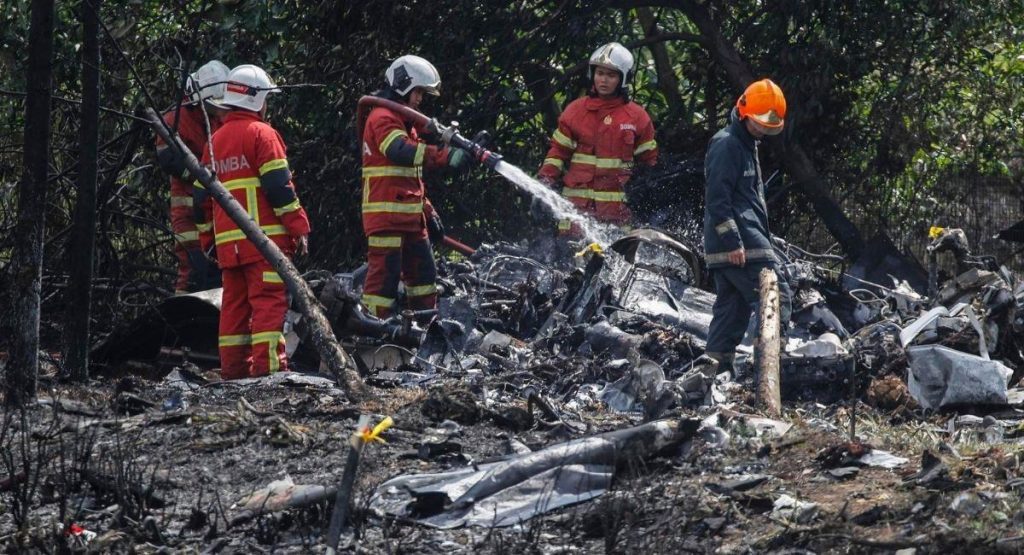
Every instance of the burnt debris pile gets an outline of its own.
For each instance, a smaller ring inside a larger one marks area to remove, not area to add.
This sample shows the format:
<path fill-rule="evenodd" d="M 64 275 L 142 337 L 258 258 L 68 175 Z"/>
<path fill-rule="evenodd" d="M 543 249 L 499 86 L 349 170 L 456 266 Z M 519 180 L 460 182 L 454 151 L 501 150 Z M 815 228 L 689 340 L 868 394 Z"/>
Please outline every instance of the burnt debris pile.
<path fill-rule="evenodd" d="M 704 355 L 714 299 L 700 253 L 677 236 L 639 228 L 602 247 L 543 237 L 530 243 L 482 245 L 471 256 L 441 260 L 437 311 L 400 313 L 384 321 L 368 315 L 359 302 L 364 271 L 307 275 L 338 338 L 356 361 L 371 396 L 356 403 L 324 373 L 298 313 L 290 313 L 285 330 L 293 371 L 249 380 L 220 381 L 215 371 L 219 291 L 167 299 L 96 346 L 94 353 L 114 375 L 77 394 L 57 388 L 32 411 L 4 423 L 5 505 L 19 499 L 0 531 L 83 549 L 128 550 L 142 546 L 306 550 L 338 540 L 342 549 L 388 550 L 400 544 L 427 550 L 551 549 L 569 544 L 667 552 L 722 549 L 764 551 L 792 544 L 819 551 L 849 545 L 896 548 L 945 545 L 936 525 L 956 542 L 1013 541 L 1024 510 L 1014 492 L 1024 478 L 1024 451 L 1017 450 L 1024 414 L 1021 388 L 1024 284 L 989 257 L 972 255 L 957 230 L 937 230 L 926 269 L 880 246 L 877 265 L 848 265 L 838 256 L 810 253 L 780 240 L 775 243 L 794 302 L 775 356 L 781 412 L 763 403 L 766 362 L 755 320 L 730 366 Z M 980 515 L 993 523 L 983 531 L 953 523 Z M 387 422 L 375 433 L 359 422 Z"/>

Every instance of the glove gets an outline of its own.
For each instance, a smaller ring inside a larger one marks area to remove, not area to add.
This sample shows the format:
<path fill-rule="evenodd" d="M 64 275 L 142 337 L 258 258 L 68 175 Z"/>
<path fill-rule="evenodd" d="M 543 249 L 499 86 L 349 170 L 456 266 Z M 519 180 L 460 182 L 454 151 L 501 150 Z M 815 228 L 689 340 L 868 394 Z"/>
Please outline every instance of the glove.
<path fill-rule="evenodd" d="M 206 256 L 202 250 L 198 248 L 192 248 L 187 250 L 187 254 L 190 266 L 189 279 L 189 291 L 204 291 L 221 286 L 221 278 L 220 271 L 215 262 Z"/>
<path fill-rule="evenodd" d="M 467 151 L 461 148 L 455 147 L 451 147 L 449 150 L 447 161 L 448 166 L 457 173 L 462 173 L 468 170 L 474 162 L 471 154 Z"/>
<path fill-rule="evenodd" d="M 537 175 L 536 180 L 549 188 L 553 189 L 557 189 L 557 180 L 552 177 L 544 175 Z"/>
<path fill-rule="evenodd" d="M 436 211 L 432 211 L 427 218 L 426 222 L 429 240 L 434 245 L 438 245 L 442 243 L 445 236 L 445 232 L 442 220 Z"/>

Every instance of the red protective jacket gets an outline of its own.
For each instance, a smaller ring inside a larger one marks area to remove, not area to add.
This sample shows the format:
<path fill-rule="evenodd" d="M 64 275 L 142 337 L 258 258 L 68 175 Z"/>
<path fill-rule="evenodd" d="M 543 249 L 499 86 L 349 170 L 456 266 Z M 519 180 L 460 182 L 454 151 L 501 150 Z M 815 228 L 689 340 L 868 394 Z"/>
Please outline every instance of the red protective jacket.
<path fill-rule="evenodd" d="M 203 110 L 198 105 L 182 105 L 180 110 L 172 109 L 163 114 L 162 118 L 172 130 L 176 128 L 178 134 L 186 146 L 197 158 L 201 158 L 207 139 Z M 172 182 L 176 182 L 191 192 L 192 185 L 182 163 L 179 171 L 172 172 Z M 211 115 L 209 119 L 211 134 L 217 130 L 220 124 L 219 120 Z M 158 153 L 166 148 L 166 144 L 158 134 L 155 142 Z M 163 168 L 169 171 L 168 167 Z"/>
<path fill-rule="evenodd" d="M 583 212 L 593 215 L 600 221 L 622 224 L 629 222 L 630 213 L 625 203 L 624 187 L 630 176 L 634 161 L 647 165 L 654 165 L 657 158 L 657 144 L 654 137 L 654 128 L 648 113 L 637 104 L 620 97 L 605 100 L 597 97 L 584 97 L 571 102 L 559 118 L 558 127 L 552 137 L 551 146 L 539 171 L 539 176 L 555 183 L 568 164 L 563 180 L 564 186 L 562 194 Z"/>
<path fill-rule="evenodd" d="M 364 233 L 368 236 L 383 232 L 415 232 L 425 229 L 424 209 L 426 200 L 422 174 L 424 168 L 431 169 L 443 167 L 447 164 L 448 149 L 429 145 L 420 140 L 416 129 L 408 125 L 399 115 L 384 107 L 375 107 L 367 118 L 363 132 L 362 155 L 362 213 Z M 396 141 L 404 143 L 407 152 L 411 153 L 410 160 L 393 160 L 386 154 Z"/>
<path fill-rule="evenodd" d="M 296 239 L 309 233 L 310 227 L 308 218 L 298 199 L 286 158 L 286 148 L 280 135 L 256 113 L 243 110 L 234 110 L 225 117 L 222 125 L 212 137 L 212 145 L 215 156 L 212 166 L 220 181 L 270 239 L 288 255 L 294 254 Z M 197 202 L 202 207 L 203 221 L 197 223 L 204 250 L 215 240 L 218 263 L 222 269 L 247 264 L 264 258 L 221 207 L 213 202 L 198 180 L 196 184 Z M 203 163 L 209 165 L 209 150 L 203 153 Z"/>
<path fill-rule="evenodd" d="M 177 159 L 169 151 L 165 152 L 167 145 L 158 134 L 155 143 L 161 168 L 171 176 L 171 213 L 172 223 L 179 243 L 198 243 L 198 234 L 195 229 L 193 207 L 193 187 L 191 178 L 184 166 L 183 159 Z M 175 129 L 186 146 L 196 157 L 201 159 L 207 140 L 206 126 L 202 109 L 198 106 L 182 105 L 180 110 L 174 109 L 165 112 L 162 117 L 171 129 Z M 219 128 L 220 122 L 216 117 L 210 117 L 209 121 L 212 134 Z"/>

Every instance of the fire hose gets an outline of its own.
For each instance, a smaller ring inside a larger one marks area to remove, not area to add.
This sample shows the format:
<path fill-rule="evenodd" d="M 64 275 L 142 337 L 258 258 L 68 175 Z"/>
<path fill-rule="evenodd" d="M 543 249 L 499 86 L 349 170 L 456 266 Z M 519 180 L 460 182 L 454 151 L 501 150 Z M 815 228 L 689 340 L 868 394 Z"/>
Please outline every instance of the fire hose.
<path fill-rule="evenodd" d="M 358 136 L 362 137 L 365 122 L 371 108 L 375 106 L 385 107 L 399 114 L 406 120 L 430 133 L 438 135 L 444 143 L 467 151 L 478 161 L 491 169 L 495 169 L 498 163 L 502 160 L 502 156 L 485 148 L 478 143 L 466 138 L 458 132 L 457 124 L 446 126 L 440 123 L 437 119 L 429 117 L 401 103 L 370 95 L 365 95 L 358 100 L 357 113 L 357 128 Z"/>
<path fill-rule="evenodd" d="M 479 143 L 466 138 L 458 132 L 456 123 L 446 127 L 436 119 L 429 117 L 401 103 L 370 95 L 359 98 L 357 109 L 357 128 L 358 136 L 362 137 L 366 119 L 371 109 L 376 106 L 384 107 L 402 116 L 404 120 L 429 132 L 438 135 L 444 143 L 465 150 L 470 153 L 473 158 L 493 170 L 502 159 L 501 155 L 487 149 Z M 476 250 L 452 237 L 446 236 L 443 241 L 445 245 L 467 256 L 473 255 Z"/>

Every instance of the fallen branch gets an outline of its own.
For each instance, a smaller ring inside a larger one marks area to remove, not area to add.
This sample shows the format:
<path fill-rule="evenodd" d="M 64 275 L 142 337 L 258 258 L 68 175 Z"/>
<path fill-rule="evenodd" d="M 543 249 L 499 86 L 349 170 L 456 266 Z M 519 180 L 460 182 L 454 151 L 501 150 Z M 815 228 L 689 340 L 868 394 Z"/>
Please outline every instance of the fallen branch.
<path fill-rule="evenodd" d="M 777 274 L 770 268 L 761 270 L 760 281 L 759 333 L 754 346 L 755 362 L 758 374 L 758 400 L 768 416 L 777 419 L 781 414 L 780 375 L 780 304 Z"/>

